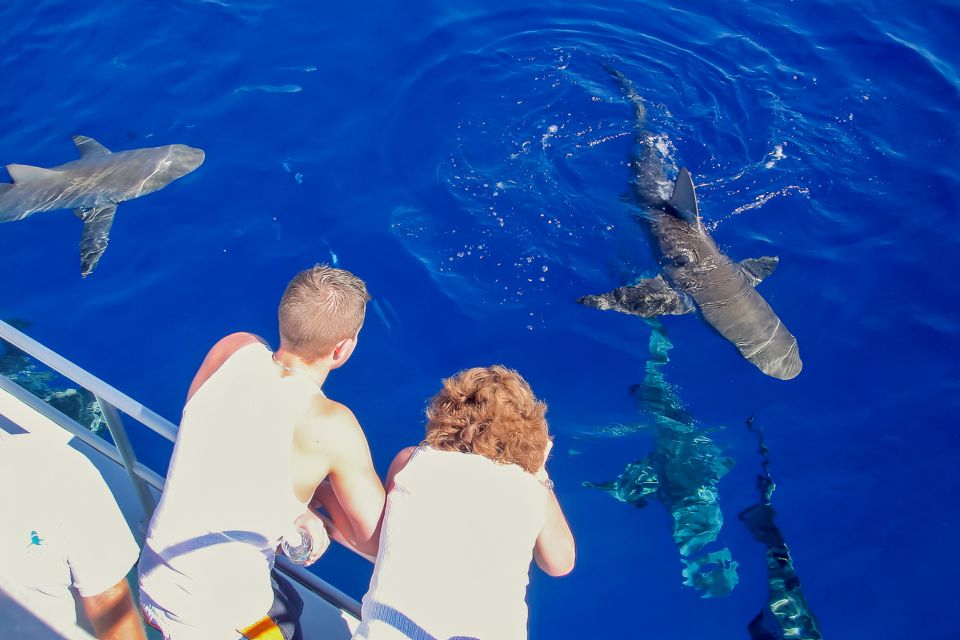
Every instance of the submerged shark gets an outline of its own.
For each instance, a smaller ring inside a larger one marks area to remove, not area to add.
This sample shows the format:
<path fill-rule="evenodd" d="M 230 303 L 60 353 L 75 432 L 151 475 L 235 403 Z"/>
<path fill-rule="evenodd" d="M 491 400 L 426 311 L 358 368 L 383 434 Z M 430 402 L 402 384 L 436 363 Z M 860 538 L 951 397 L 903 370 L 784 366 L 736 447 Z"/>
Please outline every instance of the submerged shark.
<path fill-rule="evenodd" d="M 752 415 L 747 421 L 748 430 L 756 434 L 762 463 L 762 473 L 757 478 L 757 487 L 760 493 L 760 501 L 741 512 L 739 518 L 759 543 L 764 544 L 768 586 L 768 598 L 762 609 L 748 625 L 748 630 L 751 640 L 822 640 L 823 636 L 820 630 L 818 621 L 807 601 L 789 549 L 782 533 L 775 521 L 776 511 L 772 505 L 772 497 L 776 487 L 769 471 L 770 460 L 762 429 L 755 427 Z"/>
<path fill-rule="evenodd" d="M 646 114 L 643 102 L 630 80 L 617 70 L 609 70 L 618 79 L 635 109 L 637 134 L 637 152 L 631 164 L 637 173 L 632 188 L 657 246 L 662 271 L 660 275 L 599 295 L 587 295 L 578 299 L 579 303 L 602 310 L 610 309 L 647 318 L 663 315 L 679 315 L 699 310 L 705 320 L 725 338 L 734 344 L 743 356 L 767 375 L 784 380 L 797 376 L 802 368 L 797 341 L 754 287 L 776 268 L 778 257 L 764 257 L 736 263 L 721 252 L 707 231 L 700 216 L 693 182 L 687 169 L 681 168 L 668 200 L 659 188 L 667 182 L 662 161 L 644 128 Z"/>
<path fill-rule="evenodd" d="M 177 179 L 190 173 L 202 164 L 205 156 L 202 150 L 179 144 L 153 148 L 144 148 L 113 153 L 92 138 L 74 135 L 73 140 L 80 153 L 80 159 L 49 169 L 19 164 L 6 165 L 13 183 L 0 183 L 0 222 L 18 221 L 38 212 L 70 208 L 84 223 L 80 242 L 81 274 L 85 277 L 92 272 L 107 247 L 110 231 L 118 204 L 161 189 Z"/>
<path fill-rule="evenodd" d="M 646 362 L 643 383 L 631 387 L 631 393 L 641 404 L 644 412 L 651 418 L 655 440 L 654 449 L 644 457 L 629 464 L 616 480 L 601 483 L 584 482 L 583 486 L 604 490 L 620 501 L 641 508 L 654 501 L 660 502 L 671 515 L 673 538 L 681 557 L 684 584 L 700 591 L 703 597 L 722 597 L 730 594 L 738 583 L 737 564 L 728 547 L 710 551 L 706 550 L 719 538 L 724 521 L 720 501 L 719 482 L 734 467 L 734 462 L 712 438 L 710 430 L 699 426 L 693 415 L 688 411 L 664 372 L 673 346 L 662 324 L 656 320 L 648 320 L 652 330 L 649 342 L 650 355 Z"/>

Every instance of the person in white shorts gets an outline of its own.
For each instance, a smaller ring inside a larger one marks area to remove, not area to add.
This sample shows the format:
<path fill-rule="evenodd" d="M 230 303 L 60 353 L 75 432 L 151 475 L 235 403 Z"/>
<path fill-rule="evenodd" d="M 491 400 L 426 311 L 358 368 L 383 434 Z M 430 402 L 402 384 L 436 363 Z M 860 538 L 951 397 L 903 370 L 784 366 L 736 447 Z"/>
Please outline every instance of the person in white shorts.
<path fill-rule="evenodd" d="M 210 350 L 190 386 L 162 498 L 152 519 L 139 568 L 141 606 L 147 620 L 170 640 L 234 640 L 239 637 L 296 639 L 302 635 L 297 620 L 302 603 L 290 585 L 272 571 L 278 544 L 298 526 L 306 528 L 314 540 L 327 540 L 323 522 L 310 508 L 320 500 L 339 516 L 335 521 L 347 541 L 366 553 L 376 553 L 376 529 L 384 502 L 384 489 L 374 469 L 367 441 L 353 413 L 345 406 L 326 397 L 321 389 L 330 371 L 346 363 L 355 349 L 369 296 L 363 281 L 347 271 L 319 265 L 298 274 L 287 286 L 278 311 L 280 347 L 273 352 L 263 340 L 249 333 L 235 333 L 221 340 Z M 316 560 L 324 547 L 316 545 L 307 563 Z"/>
<path fill-rule="evenodd" d="M 86 626 L 82 617 L 78 620 L 78 603 L 97 639 L 145 639 L 143 624 L 125 577 L 137 560 L 140 550 L 112 494 L 99 472 L 90 460 L 61 441 L 28 433 L 0 436 L 0 564 L 5 580 L 37 616 L 55 628 Z"/>

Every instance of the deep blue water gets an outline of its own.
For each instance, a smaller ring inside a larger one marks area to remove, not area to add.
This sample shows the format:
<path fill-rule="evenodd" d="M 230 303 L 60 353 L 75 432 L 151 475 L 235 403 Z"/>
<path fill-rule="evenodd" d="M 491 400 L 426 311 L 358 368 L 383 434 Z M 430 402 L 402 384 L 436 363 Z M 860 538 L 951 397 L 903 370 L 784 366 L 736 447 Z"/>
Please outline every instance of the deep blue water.
<path fill-rule="evenodd" d="M 951 604 L 957 571 L 960 342 L 958 113 L 960 9 L 952 2 L 505 2 L 327 3 L 218 0 L 147 3 L 33 0 L 0 4 L 0 162 L 53 166 L 76 158 L 70 134 L 88 134 L 114 150 L 182 142 L 206 150 L 206 164 L 161 192 L 120 205 L 109 248 L 92 276 L 80 279 L 77 248 L 81 224 L 66 210 L 0 226 L 0 317 L 29 320 L 28 333 L 176 422 L 189 381 L 207 349 L 225 333 L 248 329 L 276 341 L 275 306 L 291 274 L 318 261 L 334 262 L 365 278 L 375 298 L 354 360 L 329 378 L 327 393 L 351 406 L 364 426 L 382 472 L 398 449 L 421 439 L 423 405 L 444 377 L 463 367 L 502 362 L 521 371 L 546 401 L 557 444 L 550 469 L 580 545 L 577 570 L 559 581 L 532 573 L 531 638 L 747 638 L 746 625 L 767 600 L 763 551 L 736 517 L 755 501 L 760 459 L 743 421 L 750 415 L 764 428 L 777 490 L 772 501 L 806 595 L 827 639 L 957 638 L 960 628 Z M 580 482 L 611 480 L 652 449 L 648 415 L 628 391 L 643 380 L 651 328 L 637 318 L 583 308 L 573 301 L 655 273 L 657 266 L 627 197 L 634 116 L 603 64 L 613 63 L 635 82 L 670 161 L 692 170 L 703 214 L 721 248 L 735 259 L 778 254 L 781 266 L 758 288 L 798 338 L 805 370 L 789 383 L 766 378 L 696 317 L 670 317 L 663 324 L 674 346 L 663 372 L 687 410 L 737 464 L 717 485 L 725 522 L 718 541 L 739 563 L 739 583 L 730 597 L 706 599 L 684 585 L 668 512 L 658 503 L 638 510 Z M 321 561 L 315 571 L 359 598 L 370 570 L 341 551 Z M 170 447 L 145 434 L 133 434 L 149 463 L 163 469 Z"/>

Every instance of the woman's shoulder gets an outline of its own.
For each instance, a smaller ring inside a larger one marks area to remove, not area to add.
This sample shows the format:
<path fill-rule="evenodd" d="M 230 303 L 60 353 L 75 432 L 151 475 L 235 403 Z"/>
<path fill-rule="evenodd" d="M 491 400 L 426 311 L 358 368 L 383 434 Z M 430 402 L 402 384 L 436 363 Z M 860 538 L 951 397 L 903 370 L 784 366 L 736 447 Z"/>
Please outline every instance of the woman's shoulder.
<path fill-rule="evenodd" d="M 398 471 L 409 462 L 410 458 L 422 447 L 416 446 L 409 446 L 398 452 L 391 463 L 391 470 L 397 467 L 396 471 Z"/>
<path fill-rule="evenodd" d="M 406 466 L 415 453 L 420 450 L 420 447 L 415 446 L 402 448 L 399 453 L 393 457 L 393 462 L 390 463 L 390 474 L 395 475 Z"/>
<path fill-rule="evenodd" d="M 391 463 L 387 476 L 386 489 L 388 493 L 393 485 L 394 478 L 407 464 L 411 458 L 421 448 L 416 446 L 410 446 L 403 449 L 396 455 Z"/>

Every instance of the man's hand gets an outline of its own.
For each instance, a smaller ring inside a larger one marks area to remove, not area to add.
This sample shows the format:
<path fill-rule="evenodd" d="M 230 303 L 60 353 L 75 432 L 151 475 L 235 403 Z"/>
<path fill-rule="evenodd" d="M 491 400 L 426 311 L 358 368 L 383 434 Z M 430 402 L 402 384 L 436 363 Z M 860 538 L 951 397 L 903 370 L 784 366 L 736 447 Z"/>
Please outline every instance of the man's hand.
<path fill-rule="evenodd" d="M 319 516 L 312 511 L 308 510 L 294 521 L 294 527 L 299 526 L 305 528 L 312 538 L 311 552 L 303 566 L 308 566 L 316 562 L 327 549 L 330 544 L 330 539 L 323 521 Z"/>

